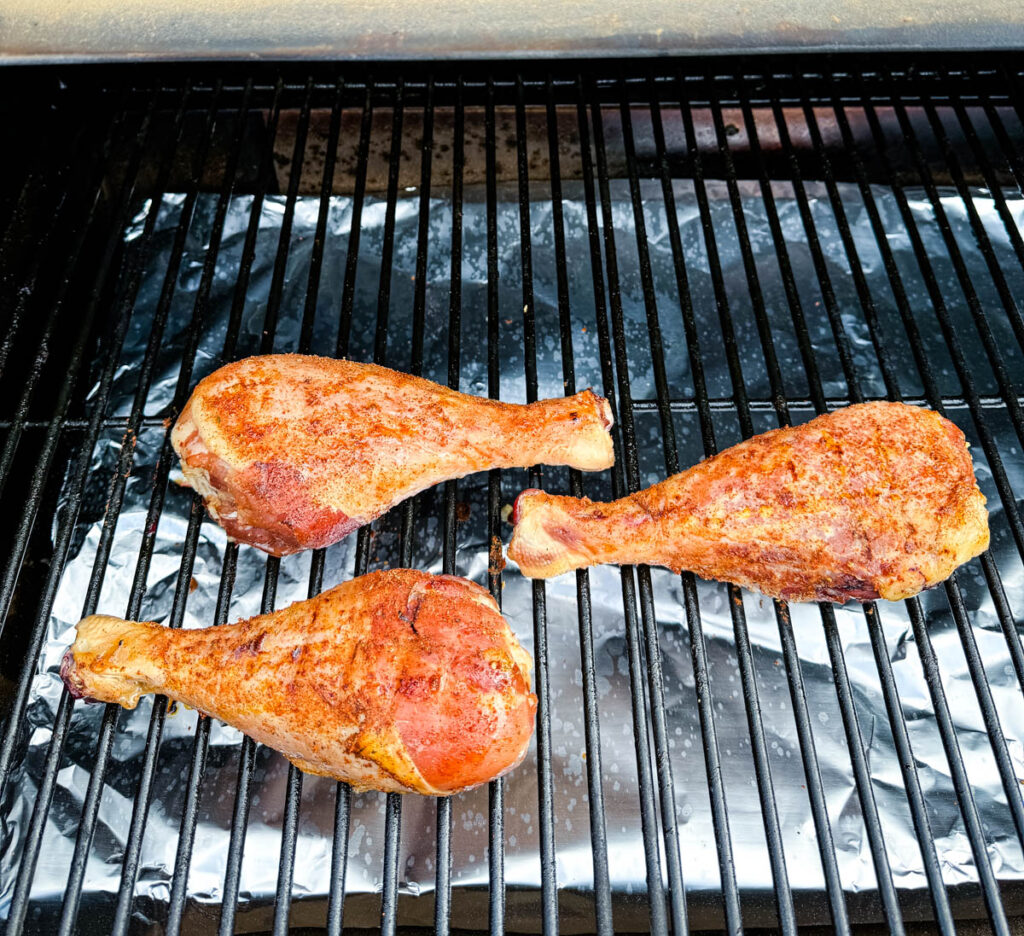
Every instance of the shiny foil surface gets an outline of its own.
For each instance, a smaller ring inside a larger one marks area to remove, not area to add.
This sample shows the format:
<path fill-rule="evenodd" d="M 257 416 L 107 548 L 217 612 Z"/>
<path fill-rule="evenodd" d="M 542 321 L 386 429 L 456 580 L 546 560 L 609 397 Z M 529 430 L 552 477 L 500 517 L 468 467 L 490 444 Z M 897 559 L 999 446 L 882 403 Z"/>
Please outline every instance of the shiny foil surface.
<path fill-rule="evenodd" d="M 644 930 L 649 921 L 623 603 L 623 571 L 607 566 L 589 572 L 599 708 L 601 769 L 615 925 Z M 594 929 L 593 876 L 576 577 L 568 574 L 545 584 L 556 872 L 563 932 Z M 683 873 L 692 926 L 722 926 L 721 883 L 681 578 L 661 569 L 652 571 Z M 95 449 L 89 488 L 33 687 L 0 853 L 0 918 L 5 917 L 62 687 L 57 671 L 82 609 L 97 553 L 107 488 L 125 438 L 123 429 L 108 429 Z M 771 875 L 726 585 L 697 581 L 735 868 L 747 924 L 776 924 Z M 99 612 L 124 616 L 152 496 L 154 471 L 174 416 L 170 410 L 218 198 L 202 193 L 192 220 L 100 595 Z M 822 868 L 773 603 L 749 592 L 744 602 L 788 872 L 801 922 L 829 922 Z M 792 623 L 841 878 L 854 920 L 881 919 L 875 877 L 818 607 L 792 606 Z M 906 607 L 882 602 L 878 607 L 942 870 L 957 915 L 983 914 L 973 861 Z M 931 917 L 926 882 L 863 611 L 854 603 L 835 611 L 888 855 L 907 917 Z M 1011 910 L 1019 903 L 1024 863 L 946 592 L 940 586 L 921 599 L 992 862 Z M 133 931 L 158 933 L 165 919 L 198 716 L 179 705 L 164 722 L 136 889 Z M 108 913 L 114 901 L 154 703 L 148 697 L 133 711 L 120 711 L 83 890 L 81 932 L 88 932 L 91 906 Z M 215 931 L 236 797 L 241 733 L 213 722 L 187 886 L 186 933 Z M 641 470 L 645 485 L 666 475 L 656 397 L 629 186 L 613 179 L 611 199 Z M 77 702 L 33 887 L 28 931 L 49 932 L 45 907 L 61 903 L 104 708 Z M 239 930 L 269 930 L 277 881 L 288 762 L 262 746 L 257 751 L 240 885 Z M 739 441 L 740 433 L 692 182 L 674 182 L 678 217 L 719 447 Z M 507 929 L 528 932 L 540 927 L 540 831 L 536 737 L 526 761 L 504 780 Z M 707 189 L 756 430 L 777 425 L 726 185 L 709 181 Z M 1015 770 L 1024 781 L 1024 700 L 978 559 L 957 574 Z M 145 206 L 124 237 L 139 238 L 148 212 L 158 212 L 154 237 L 110 399 L 109 416 L 128 416 L 184 198 L 170 195 Z M 336 795 L 334 781 L 304 777 L 290 925 L 324 925 L 330 882 Z M 463 206 L 460 390 L 487 394 L 487 261 L 484 193 L 472 186 Z M 809 391 L 759 189 L 740 183 L 744 214 L 794 421 L 810 419 Z M 500 398 L 525 402 L 524 317 L 517 189 L 498 186 Z M 562 185 L 576 385 L 603 391 L 585 201 L 579 182 Z M 487 919 L 488 789 L 455 796 L 452 807 L 452 927 L 481 928 Z M 534 183 L 530 215 L 540 397 L 563 394 L 551 189 Z M 385 795 L 352 795 L 343 917 L 347 926 L 379 926 L 383 867 Z M 661 188 L 645 180 L 646 226 L 671 397 L 692 401 L 693 388 Z M 772 184 L 826 396 L 849 398 L 791 184 Z M 886 395 L 876 356 L 824 186 L 806 189 L 864 395 Z M 435 801 L 408 795 L 402 800 L 398 924 L 433 923 L 437 810 Z M 430 202 L 423 374 L 445 384 L 448 372 L 452 204 L 441 196 Z M 232 197 L 190 385 L 223 363 L 223 345 L 253 198 Z M 865 209 L 854 186 L 838 186 L 904 396 L 923 393 Z M 410 368 L 419 192 L 406 191 L 397 202 L 385 363 L 399 370 Z M 175 464 L 165 494 L 140 617 L 165 622 L 171 610 L 192 501 Z M 879 186 L 876 200 L 943 395 L 959 398 L 961 391 L 892 194 Z M 370 196 L 364 203 L 348 357 L 371 361 L 374 351 L 386 202 Z M 335 354 L 353 205 L 350 198 L 332 197 L 311 350 Z M 297 350 L 319 199 L 302 196 L 295 203 L 274 351 Z M 258 352 L 287 199 L 270 195 L 261 207 L 255 257 L 234 358 Z M 952 403 L 947 414 L 966 431 L 990 512 L 993 554 L 1017 627 L 1024 623 L 1024 573 L 967 408 Z M 999 394 L 926 199 L 911 192 L 911 205 L 983 396 Z M 488 554 L 486 474 L 457 483 L 456 572 L 486 585 Z M 943 204 L 1020 393 L 1024 361 L 990 283 L 961 200 L 949 191 Z M 183 621 L 186 628 L 212 624 L 228 545 L 221 528 L 203 520 Z M 418 497 L 413 524 L 413 565 L 442 571 L 443 486 Z M 259 612 L 268 557 L 242 546 L 227 616 L 232 621 Z M 502 608 L 523 645 L 534 653 L 533 588 L 510 563 L 503 575 Z M 991 405 L 985 412 L 1018 499 L 1024 491 L 1024 457 L 1004 409 Z M 398 509 L 372 526 L 370 569 L 399 565 L 402 510 Z M 311 557 L 307 553 L 282 560 L 275 607 L 307 597 Z M 673 412 L 681 466 L 703 458 L 697 413 L 684 405 Z M 326 551 L 325 589 L 354 574 L 355 534 Z M 998 255 L 1011 257 L 1005 229 L 984 191 L 974 199 Z M 530 483 L 526 471 L 502 472 L 502 505 Z M 611 496 L 610 472 L 583 477 L 589 497 Z M 544 468 L 543 486 L 568 493 L 567 471 Z M 1006 261 L 1010 287 L 1022 296 L 1021 269 Z M 1007 194 L 1016 221 L 1024 222 L 1024 204 Z"/>

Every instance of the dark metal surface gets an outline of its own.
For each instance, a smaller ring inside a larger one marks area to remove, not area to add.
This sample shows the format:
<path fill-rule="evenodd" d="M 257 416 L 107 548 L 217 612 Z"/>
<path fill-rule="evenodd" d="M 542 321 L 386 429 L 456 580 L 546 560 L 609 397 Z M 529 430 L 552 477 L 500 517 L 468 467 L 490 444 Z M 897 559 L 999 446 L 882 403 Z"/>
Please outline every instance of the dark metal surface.
<path fill-rule="evenodd" d="M 1019 291 L 1024 248 L 1013 204 L 1024 192 L 1024 130 L 1019 59 L 1010 57 L 881 60 L 756 60 L 705 73 L 679 62 L 635 63 L 575 74 L 558 67 L 383 70 L 376 81 L 361 69 L 38 72 L 39 134 L 61 155 L 20 167 L 2 184 L 7 213 L 0 241 L 0 432 L 0 516 L 8 535 L 0 550 L 0 850 L 19 849 L 16 875 L 0 884 L 0 925 L 8 932 L 234 932 L 255 925 L 239 915 L 244 863 L 276 863 L 276 890 L 266 929 L 313 924 L 343 930 L 353 796 L 342 783 L 335 790 L 329 893 L 312 918 L 294 885 L 304 800 L 303 774 L 291 766 L 282 790 L 279 850 L 265 855 L 246 848 L 253 804 L 263 795 L 254 742 L 240 745 L 217 908 L 189 906 L 190 865 L 211 749 L 209 719 L 196 727 L 166 900 L 136 890 L 168 706 L 155 705 L 139 761 L 117 891 L 106 903 L 87 891 L 88 871 L 122 713 L 113 705 L 102 713 L 87 790 L 70 817 L 74 847 L 61 894 L 37 894 L 45 825 L 69 807 L 55 798 L 78 705 L 66 692 L 59 700 L 43 759 L 24 761 L 30 691 L 87 490 L 92 453 L 106 432 L 124 432 L 98 514 L 103 520 L 82 613 L 96 611 L 141 432 L 161 437 L 125 614 L 140 614 L 174 460 L 169 429 L 191 390 L 231 199 L 252 198 L 220 358 L 236 358 L 262 215 L 271 197 L 282 212 L 258 347 L 275 349 L 301 195 L 312 177 L 318 209 L 296 347 L 313 350 L 333 192 L 353 193 L 334 354 L 345 357 L 364 333 L 374 362 L 389 363 L 399 194 L 411 162 L 418 182 L 412 321 L 405 355 L 412 373 L 424 372 L 432 199 L 444 187 L 448 213 L 447 384 L 458 388 L 467 361 L 485 364 L 487 394 L 499 397 L 504 371 L 498 285 L 513 277 L 523 305 L 515 335 L 527 400 L 539 397 L 538 357 L 544 345 L 558 346 L 565 394 L 578 389 L 563 184 L 571 177 L 583 187 L 601 386 L 616 412 L 616 464 L 608 480 L 615 495 L 638 489 L 651 462 L 663 476 L 685 467 L 679 419 L 689 420 L 704 456 L 717 452 L 725 419 L 745 438 L 771 424 L 879 396 L 927 405 L 968 419 L 994 487 L 1000 535 L 1024 558 L 1021 508 L 1024 322 Z M 1009 933 L 1005 902 L 1020 896 L 991 851 L 997 831 L 982 821 L 954 713 L 963 702 L 945 677 L 927 608 L 916 598 L 905 604 L 927 691 L 927 717 L 934 720 L 963 825 L 964 855 L 940 851 L 913 733 L 890 647 L 874 604 L 862 609 L 910 826 L 917 840 L 928 899 L 916 902 L 897 884 L 873 771 L 875 723 L 867 724 L 835 611 L 822 606 L 819 617 L 847 755 L 841 780 L 850 785 L 876 886 L 865 894 L 844 889 L 828 795 L 840 778 L 815 743 L 814 713 L 790 607 L 774 602 L 781 678 L 787 685 L 823 889 L 795 895 L 769 729 L 742 591 L 726 589 L 743 711 L 771 880 L 766 892 L 745 891 L 730 804 L 732 791 L 697 580 L 685 573 L 679 583 L 720 889 L 712 905 L 687 890 L 688 856 L 652 571 L 621 570 L 621 610 L 638 797 L 630 808 L 644 857 L 645 894 L 613 892 L 601 726 L 602 704 L 588 571 L 575 574 L 580 673 L 577 699 L 554 699 L 548 584 L 530 585 L 537 696 L 537 888 L 508 887 L 507 777 L 487 791 L 486 891 L 473 905 L 490 931 L 612 930 L 616 922 L 683 934 L 695 917 L 736 932 L 752 920 L 794 934 L 798 920 L 830 920 L 839 933 L 861 918 L 881 920 L 896 934 L 907 919 L 931 916 L 940 932 L 953 933 L 956 913 L 985 913 L 994 932 Z M 959 575 L 943 586 L 943 619 L 952 624 L 1006 805 L 1002 826 L 1024 846 L 1024 815 L 1015 738 L 1006 733 Z M 582 711 L 591 884 L 570 895 L 562 882 L 552 714 L 568 704 Z M 120 349 L 133 322 L 164 193 L 187 183 L 129 412 L 109 412 Z M 425 493 L 356 535 L 354 574 L 368 570 L 380 531 L 397 528 L 396 552 L 407 566 L 426 521 L 439 527 L 444 572 L 455 573 L 460 484 L 447 482 L 439 498 Z M 677 179 L 691 179 L 712 294 L 694 297 L 693 266 L 676 224 L 668 225 L 676 307 L 657 289 L 649 249 L 652 192 L 676 219 Z M 402 892 L 403 797 L 384 799 L 379 927 L 394 934 L 411 895 Z M 187 329 L 165 335 L 188 232 L 201 193 L 217 198 Z M 356 295 L 371 149 L 385 151 L 380 275 L 371 304 Z M 453 801 L 437 801 L 432 915 L 437 931 L 448 932 L 463 894 L 453 888 Z M 1024 688 L 1019 598 L 992 552 L 978 562 L 1019 688 Z M 841 186 L 855 186 L 903 331 L 896 344 L 882 318 Z M 749 215 L 752 190 L 765 217 L 796 352 L 784 358 Z M 465 202 L 484 199 L 483 306 L 464 303 Z M 193 498 L 169 605 L 169 627 L 182 626 L 205 514 Z M 914 309 L 882 215 L 882 188 L 893 201 L 931 307 Z M 487 586 L 501 603 L 502 472 L 487 480 Z M 498 151 L 511 150 L 519 223 L 514 238 L 498 225 Z M 159 357 L 172 342 L 178 368 L 171 402 L 158 418 L 144 412 Z M 800 268 L 784 233 L 779 184 L 791 192 L 811 263 Z M 226 549 L 213 623 L 229 621 L 240 550 Z M 554 258 L 536 256 L 531 236 L 538 197 L 550 205 Z M 634 252 L 643 312 L 637 329 L 624 308 L 625 251 Z M 553 317 L 537 314 L 535 266 L 554 263 Z M 532 469 L 528 483 L 583 494 L 581 474 Z M 860 318 L 879 378 L 871 384 L 855 351 L 849 315 Z M 926 200 L 945 253 L 926 247 L 910 200 Z M 997 246 L 975 203 L 981 181 L 1006 238 Z M 728 284 L 719 244 L 734 238 L 742 302 Z M 685 354 L 694 392 L 673 392 L 667 361 Z M 695 304 L 712 308 L 721 347 L 702 345 Z M 635 244 L 616 230 L 614 184 L 622 183 Z M 486 320 L 484 346 L 463 346 L 463 321 L 470 313 Z M 712 392 L 705 373 L 713 356 L 729 374 L 732 393 Z M 280 562 L 266 562 L 262 610 L 277 601 Z M 328 587 L 322 550 L 310 561 L 308 596 Z M 943 869 L 969 860 L 978 883 L 951 885 Z M 478 109 L 485 144 L 478 153 L 465 145 L 472 108 Z M 966 244 L 948 216 L 954 195 L 974 240 Z M 665 316 L 680 316 L 685 349 L 666 342 Z M 29 813 L 15 813 L 15 782 L 33 788 Z M 341 183 L 339 154 L 353 146 L 353 178 Z M 826 228 L 812 206 L 812 186 L 832 213 Z M 434 132 L 441 117 L 452 127 L 451 154 Z M 838 282 L 833 247 L 847 259 L 850 283 Z M 810 307 L 800 277 L 813 278 L 822 301 Z M 757 353 L 763 392 L 751 389 L 751 349 Z M 498 138 L 500 109 L 509 113 L 511 139 Z M 787 375 L 800 369 L 807 392 L 793 393 Z M 634 395 L 638 366 L 654 395 Z M 565 916 L 566 900 L 579 896 L 584 915 Z M 479 193 L 464 185 L 471 170 L 484 181 Z M 640 432 L 656 419 L 656 443 Z M 825 392 L 838 375 L 846 394 Z M 896 360 L 913 362 L 909 384 Z M 402 129 L 415 120 L 415 147 Z"/>

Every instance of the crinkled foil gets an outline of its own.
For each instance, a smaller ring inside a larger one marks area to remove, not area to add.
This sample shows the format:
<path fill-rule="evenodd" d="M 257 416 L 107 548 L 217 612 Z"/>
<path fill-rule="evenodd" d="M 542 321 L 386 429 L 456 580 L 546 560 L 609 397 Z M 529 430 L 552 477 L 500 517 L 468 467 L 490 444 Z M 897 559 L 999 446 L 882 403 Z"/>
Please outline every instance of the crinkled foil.
<path fill-rule="evenodd" d="M 606 824 L 617 927 L 644 929 L 648 920 L 620 570 L 601 567 L 590 572 Z M 556 866 L 564 931 L 593 929 L 593 876 L 575 577 L 546 583 Z M 653 573 L 683 870 L 693 926 L 722 925 L 719 872 L 681 582 L 658 569 Z M 124 436 L 120 427 L 104 433 L 95 451 L 87 496 L 34 683 L 0 868 L 0 918 L 6 913 L 61 691 L 57 668 L 80 615 L 97 552 L 105 494 Z M 747 923 L 774 923 L 772 883 L 726 589 L 718 583 L 698 582 L 736 872 Z M 788 872 L 801 920 L 827 922 L 823 876 L 772 603 L 748 593 L 745 604 Z M 211 229 L 217 197 L 199 197 L 145 409 L 146 415 L 103 581 L 100 612 L 125 614 L 161 446 Z M 879 918 L 876 883 L 818 608 L 794 606 L 793 623 L 841 877 L 856 919 Z M 982 913 L 975 869 L 906 610 L 884 602 L 879 609 L 943 873 L 958 915 Z M 910 917 L 930 914 L 924 874 L 862 610 L 853 604 L 836 613 L 894 881 Z M 1007 885 L 1024 878 L 1024 864 L 957 632 L 942 588 L 923 595 L 924 608 L 995 872 Z M 134 924 L 139 932 L 159 932 L 169 895 L 198 715 L 180 706 L 165 722 L 142 849 Z M 103 925 L 116 893 L 152 708 L 148 698 L 119 717 L 84 885 L 81 931 Z M 186 932 L 213 931 L 222 894 L 242 738 L 238 731 L 214 722 L 187 887 Z M 47 933 L 64 889 L 103 708 L 77 703 L 33 886 L 28 929 Z M 288 763 L 279 754 L 258 749 L 241 877 L 238 927 L 269 930 L 278 869 Z M 506 779 L 504 825 L 509 929 L 533 931 L 540 927 L 538 774 L 535 743 L 526 761 Z M 756 186 L 742 185 L 741 198 L 776 348 L 796 421 L 811 417 L 808 386 L 763 204 Z M 292 925 L 323 924 L 331 869 L 335 783 L 305 777 L 294 871 Z M 980 564 L 975 560 L 958 574 L 1015 769 L 1024 779 L 1024 706 Z M 461 390 L 487 393 L 486 220 L 483 194 L 472 188 L 465 196 L 462 276 Z M 476 929 L 487 916 L 488 794 L 484 788 L 454 798 L 452 837 L 452 925 Z M 564 209 L 576 384 L 602 387 L 585 203 L 579 183 L 565 184 Z M 498 206 L 501 397 L 525 401 L 519 210 L 516 190 L 500 188 Z M 732 392 L 692 183 L 675 182 L 677 209 L 710 396 L 727 399 Z M 379 926 L 385 797 L 371 792 L 352 796 L 344 913 L 347 925 Z M 540 395 L 563 393 L 551 201 L 539 182 L 532 192 L 531 231 Z M 710 182 L 708 194 L 749 397 L 769 401 L 770 389 L 726 188 Z M 646 225 L 671 394 L 692 399 L 692 383 L 661 189 L 645 181 Z M 655 393 L 631 202 L 625 182 L 612 181 L 611 194 L 633 397 L 650 401 Z M 109 406 L 110 415 L 129 414 L 183 199 L 171 194 L 159 204 L 152 259 L 145 271 Z M 809 184 L 810 204 L 858 374 L 867 396 L 885 395 L 880 369 L 825 190 Z M 848 396 L 792 187 L 778 182 L 773 192 L 827 396 Z M 429 924 L 433 918 L 436 803 L 409 795 L 402 804 L 399 924 Z M 902 392 L 913 397 L 923 392 L 865 211 L 855 187 L 841 185 L 845 210 Z M 435 197 L 430 208 L 424 374 L 447 381 L 452 203 Z M 232 198 L 191 382 L 219 367 L 252 198 Z M 386 362 L 399 370 L 410 367 L 418 192 L 408 191 L 397 202 Z M 952 397 L 961 392 L 890 190 L 876 188 L 876 201 L 941 390 Z M 163 622 L 170 613 L 192 498 L 173 471 L 157 532 L 141 617 Z M 364 204 L 349 357 L 367 361 L 373 356 L 385 213 L 382 199 Z M 311 350 L 332 355 L 337 341 L 352 202 L 333 197 Z M 297 350 L 319 200 L 297 199 L 274 351 Z M 258 352 L 286 201 L 275 195 L 263 204 L 256 253 L 234 357 Z M 924 195 L 910 201 L 982 395 L 998 391 Z M 1024 575 L 969 414 L 956 406 L 949 413 L 967 432 L 991 513 L 993 554 L 1018 625 L 1024 606 Z M 1019 392 L 1024 366 L 958 198 L 947 192 L 943 203 Z M 457 573 L 485 583 L 488 557 L 485 474 L 458 484 Z M 225 553 L 225 534 L 207 519 L 202 526 L 183 625 L 195 627 L 212 623 Z M 421 495 L 415 516 L 413 563 L 440 572 L 443 503 L 439 489 Z M 259 612 L 267 557 L 247 546 L 240 550 L 229 620 Z M 504 571 L 503 609 L 523 644 L 533 652 L 532 589 L 513 566 Z M 657 412 L 640 407 L 635 418 L 645 484 L 666 472 Z M 1024 493 L 1024 459 L 1004 411 L 991 407 L 987 414 L 1014 490 Z M 974 199 L 1013 290 L 1024 295 L 1003 225 L 986 192 Z M 276 606 L 306 597 L 311 557 L 302 555 L 281 562 Z M 399 564 L 397 511 L 374 526 L 370 567 Z M 696 413 L 681 406 L 675 415 L 681 465 L 703 456 Z M 325 588 L 353 575 L 355 536 L 327 550 Z M 720 447 L 740 439 L 735 413 L 723 406 L 713 416 Z M 503 504 L 528 484 L 525 471 L 506 471 L 502 479 Z M 611 483 L 607 473 L 584 478 L 588 495 L 607 498 Z M 545 469 L 545 486 L 566 492 L 566 472 Z M 770 408 L 754 411 L 759 432 L 777 424 Z M 124 235 L 140 237 L 145 211 Z M 1019 223 L 1024 205 L 1009 201 Z"/>

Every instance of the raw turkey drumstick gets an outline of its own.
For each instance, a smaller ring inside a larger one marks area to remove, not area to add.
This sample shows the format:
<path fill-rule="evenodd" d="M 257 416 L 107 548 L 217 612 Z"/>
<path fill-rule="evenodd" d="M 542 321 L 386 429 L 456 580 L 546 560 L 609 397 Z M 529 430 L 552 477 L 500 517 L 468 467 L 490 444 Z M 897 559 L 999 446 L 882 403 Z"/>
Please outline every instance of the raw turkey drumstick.
<path fill-rule="evenodd" d="M 437 483 L 493 468 L 526 467 L 536 464 L 566 465 L 583 470 L 603 470 L 614 462 L 609 402 L 587 390 L 570 397 L 519 405 L 470 396 L 422 379 L 373 365 L 302 355 L 267 355 L 223 366 L 198 384 L 171 435 L 187 483 L 203 496 L 208 510 L 232 538 L 278 556 L 329 545 L 386 512 L 391 506 Z"/>
<path fill-rule="evenodd" d="M 607 504 L 525 490 L 516 501 L 513 536 L 508 553 L 528 578 L 547 578 L 572 569 L 604 563 L 660 565 L 734 583 L 789 601 L 900 600 L 946 579 L 956 567 L 985 551 L 989 542 L 987 515 L 962 431 L 937 413 L 898 403 L 878 402 L 851 406 L 795 427 L 774 430 L 750 439 L 652 487 Z"/>
<path fill-rule="evenodd" d="M 176 630 L 99 615 L 83 619 L 60 672 L 73 695 L 134 708 L 142 694 L 158 692 L 226 722 L 280 752 L 302 770 L 348 782 L 355 788 L 445 796 L 482 784 L 515 767 L 524 757 L 532 734 L 537 700 L 530 687 L 531 657 L 518 643 L 490 594 L 467 579 L 406 570 L 370 573 L 285 609 L 231 625 L 195 630 Z"/>

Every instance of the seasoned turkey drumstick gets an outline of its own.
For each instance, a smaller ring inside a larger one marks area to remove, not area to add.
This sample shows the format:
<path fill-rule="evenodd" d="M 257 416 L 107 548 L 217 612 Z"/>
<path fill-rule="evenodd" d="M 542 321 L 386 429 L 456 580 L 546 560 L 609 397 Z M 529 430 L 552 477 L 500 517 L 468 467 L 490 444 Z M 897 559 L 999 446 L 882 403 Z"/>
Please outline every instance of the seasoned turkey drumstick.
<path fill-rule="evenodd" d="M 513 534 L 508 553 L 527 577 L 547 578 L 572 569 L 604 563 L 661 565 L 735 583 L 790 601 L 900 600 L 946 579 L 956 567 L 985 551 L 989 542 L 987 515 L 962 431 L 937 413 L 898 403 L 859 404 L 818 417 L 801 426 L 775 430 L 750 439 L 652 487 L 607 504 L 525 490 L 516 501 Z"/>
<path fill-rule="evenodd" d="M 199 383 L 174 427 L 171 440 L 181 460 L 186 482 L 203 496 L 208 510 L 232 538 L 278 556 L 329 545 L 386 512 L 391 506 L 437 483 L 492 468 L 527 467 L 535 464 L 566 465 L 583 470 L 602 470 L 614 463 L 609 402 L 587 390 L 570 397 L 517 405 L 466 395 L 422 379 L 373 365 L 302 355 L 267 355 L 223 366 Z"/>
<path fill-rule="evenodd" d="M 537 697 L 530 691 L 530 655 L 520 646 L 490 594 L 467 579 L 406 570 L 370 573 L 285 609 L 231 625 L 194 630 L 179 630 L 98 615 L 82 620 L 60 674 L 73 695 L 134 708 L 143 693 L 161 693 L 226 722 L 279 751 L 302 770 L 343 780 L 357 788 L 444 796 L 482 784 L 515 767 L 525 755 L 533 729 Z"/>

